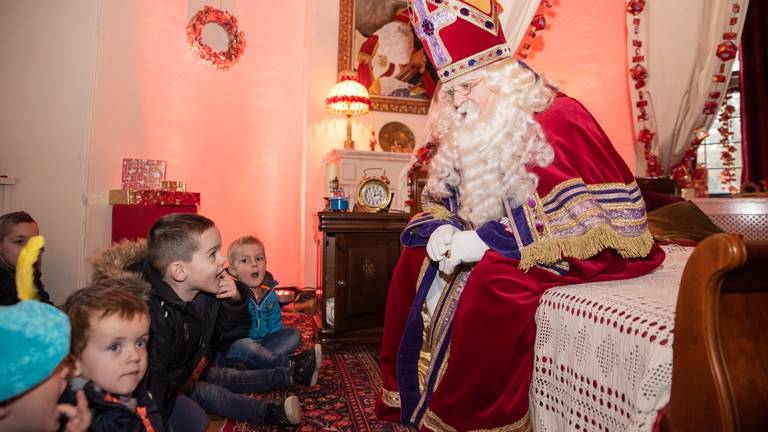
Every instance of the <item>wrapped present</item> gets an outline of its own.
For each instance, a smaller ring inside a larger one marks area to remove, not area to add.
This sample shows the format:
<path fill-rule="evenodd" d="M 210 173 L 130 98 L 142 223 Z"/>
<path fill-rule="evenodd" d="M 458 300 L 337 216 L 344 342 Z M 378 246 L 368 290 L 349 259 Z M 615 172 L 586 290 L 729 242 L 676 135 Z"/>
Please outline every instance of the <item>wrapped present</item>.
<path fill-rule="evenodd" d="M 120 190 L 110 190 L 109 199 L 109 204 L 114 205 L 118 204 L 139 205 L 200 205 L 200 193 L 192 192 L 182 192 L 155 190 L 128 190 L 122 189 Z"/>
<path fill-rule="evenodd" d="M 165 180 L 166 165 L 166 161 L 162 160 L 132 159 L 123 159 L 122 164 L 122 189 L 141 190 L 162 190 L 162 181 Z"/>
<path fill-rule="evenodd" d="M 182 192 L 186 192 L 185 182 L 181 181 L 171 181 L 165 180 L 161 182 L 161 188 L 163 191 Z"/>

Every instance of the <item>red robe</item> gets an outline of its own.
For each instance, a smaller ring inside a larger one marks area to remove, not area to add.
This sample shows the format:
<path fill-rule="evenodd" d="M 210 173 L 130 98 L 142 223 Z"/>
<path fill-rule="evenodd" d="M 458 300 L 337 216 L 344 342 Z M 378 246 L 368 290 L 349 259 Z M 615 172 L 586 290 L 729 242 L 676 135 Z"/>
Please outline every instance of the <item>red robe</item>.
<path fill-rule="evenodd" d="M 517 209 L 514 216 L 515 228 L 494 222 L 478 229 L 481 238 L 491 247 L 469 273 L 465 281 L 456 285 L 456 300 L 447 322 L 421 320 L 418 316 L 423 307 L 417 289 L 421 278 L 421 294 L 436 272 L 434 263 L 430 264 L 423 245 L 435 227 L 445 223 L 462 226 L 455 213 L 449 218 L 444 217 L 445 209 L 456 209 L 447 201 L 441 211 L 415 216 L 403 236 L 405 247 L 392 277 L 389 289 L 381 351 L 382 391 L 377 399 L 376 413 L 385 420 L 414 424 L 422 430 L 473 430 L 480 429 L 525 430 L 529 429 L 528 392 L 532 377 L 533 351 L 536 334 L 534 316 L 541 295 L 550 287 L 579 283 L 631 278 L 650 272 L 664 260 L 664 253 L 652 243 L 645 221 L 645 210 L 632 175 L 592 116 L 577 101 L 561 95 L 546 112 L 536 116 L 555 152 L 555 161 L 549 167 L 536 169 L 540 182 L 530 208 Z M 416 359 L 412 351 L 415 345 L 428 347 Z M 446 300 L 444 309 L 451 309 L 450 300 Z M 436 338 L 444 338 L 442 349 Z M 442 326 L 446 330 L 440 334 L 436 329 Z"/>

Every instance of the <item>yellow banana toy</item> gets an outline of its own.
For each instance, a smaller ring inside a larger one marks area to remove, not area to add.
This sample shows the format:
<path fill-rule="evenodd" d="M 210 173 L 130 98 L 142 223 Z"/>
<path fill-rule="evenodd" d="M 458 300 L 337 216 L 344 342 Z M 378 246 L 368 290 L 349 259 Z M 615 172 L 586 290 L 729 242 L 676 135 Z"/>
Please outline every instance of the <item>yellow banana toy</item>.
<path fill-rule="evenodd" d="M 45 242 L 42 236 L 39 235 L 31 237 L 21 252 L 16 265 L 16 285 L 19 299 L 23 301 L 37 299 L 37 289 L 34 283 L 34 264 L 39 258 L 40 254 Z"/>

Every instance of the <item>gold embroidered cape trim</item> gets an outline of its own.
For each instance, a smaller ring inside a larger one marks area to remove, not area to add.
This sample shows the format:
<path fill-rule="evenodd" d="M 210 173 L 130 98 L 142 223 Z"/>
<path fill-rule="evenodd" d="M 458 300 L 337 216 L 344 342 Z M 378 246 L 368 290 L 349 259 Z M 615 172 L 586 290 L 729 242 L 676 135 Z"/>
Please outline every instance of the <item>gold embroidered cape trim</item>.
<path fill-rule="evenodd" d="M 653 242 L 652 235 L 647 230 L 637 237 L 630 238 L 621 236 L 608 225 L 596 225 L 583 235 L 576 237 L 548 238 L 537 241 L 523 248 L 521 252 L 521 259 L 518 267 L 526 271 L 538 263 L 545 264 L 554 264 L 566 257 L 571 257 L 579 259 L 589 259 L 604 249 L 615 249 L 623 258 L 639 258 L 646 257 L 652 248 Z"/>
<path fill-rule="evenodd" d="M 392 391 L 382 388 L 382 392 L 381 399 L 384 404 L 389 407 L 396 408 L 401 408 L 401 404 L 399 392 Z"/>
<path fill-rule="evenodd" d="M 521 419 L 513 423 L 489 429 L 476 429 L 468 432 L 526 432 L 531 430 L 530 417 L 528 412 Z M 423 418 L 420 425 L 430 430 L 442 432 L 456 432 L 457 430 L 443 421 L 436 413 L 428 409 Z"/>

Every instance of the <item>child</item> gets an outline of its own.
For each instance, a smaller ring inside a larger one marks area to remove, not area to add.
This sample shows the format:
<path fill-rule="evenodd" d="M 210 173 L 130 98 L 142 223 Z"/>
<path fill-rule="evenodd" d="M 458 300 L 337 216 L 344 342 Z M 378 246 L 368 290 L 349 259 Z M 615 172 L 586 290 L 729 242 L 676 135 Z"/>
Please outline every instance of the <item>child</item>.
<path fill-rule="evenodd" d="M 23 211 L 18 211 L 6 214 L 0 217 L 0 305 L 12 305 L 19 301 L 17 294 L 15 279 L 15 269 L 19 254 L 30 238 L 39 234 L 39 228 L 34 219 L 27 213 Z M 41 280 L 39 265 L 35 265 L 34 276 L 39 300 L 50 304 L 49 295 L 45 290 Z"/>
<path fill-rule="evenodd" d="M 82 289 L 69 296 L 63 307 L 72 324 L 71 354 L 74 360 L 74 378 L 71 383 L 72 388 L 85 390 L 92 415 L 91 431 L 110 431 L 114 430 L 131 431 L 163 432 L 163 424 L 159 411 L 147 391 L 145 377 L 147 369 L 147 345 L 150 324 L 148 307 L 140 295 L 149 292 L 149 284 L 137 277 L 127 277 L 120 280 L 102 280 L 100 284 Z"/>
<path fill-rule="evenodd" d="M 228 247 L 229 273 L 237 278 L 236 285 L 248 294 L 248 308 L 249 318 L 229 334 L 238 339 L 217 357 L 217 364 L 233 367 L 239 364 L 253 369 L 290 366 L 291 362 L 287 356 L 299 346 L 301 339 L 300 332 L 294 328 L 284 328 L 278 299 L 275 290 L 277 283 L 266 269 L 266 259 L 264 245 L 259 239 L 249 235 L 236 240 Z M 313 376 L 310 385 L 315 385 L 322 358 L 321 345 L 315 344 L 313 353 L 316 363 L 316 372 Z M 310 354 L 306 353 L 295 356 L 294 361 L 299 361 Z"/>
<path fill-rule="evenodd" d="M 200 407 L 223 416 L 252 423 L 299 424 L 302 410 L 295 395 L 280 401 L 267 402 L 234 393 L 263 392 L 278 388 L 286 388 L 311 376 L 314 368 L 314 361 L 288 368 L 243 371 L 205 366 L 211 345 L 221 343 L 221 335 L 247 316 L 247 303 L 232 279 L 222 277 L 224 258 L 221 254 L 220 233 L 209 218 L 193 214 L 171 214 L 159 219 L 149 230 L 147 243 L 124 243 L 107 250 L 94 261 L 94 281 L 127 272 L 141 272 L 151 286 L 149 302 L 150 315 L 149 388 L 165 420 L 176 430 L 206 430 L 207 417 Z"/>
<path fill-rule="evenodd" d="M 66 360 L 70 342 L 70 323 L 65 314 L 51 305 L 35 301 L 25 301 L 11 306 L 0 306 L 0 378 L 0 431 L 59 431 L 59 416 L 63 415 L 67 420 L 65 431 L 86 431 L 90 423 L 90 414 L 83 391 L 77 393 L 77 406 L 57 404 L 59 398 L 66 386 L 66 378 L 70 369 Z"/>

